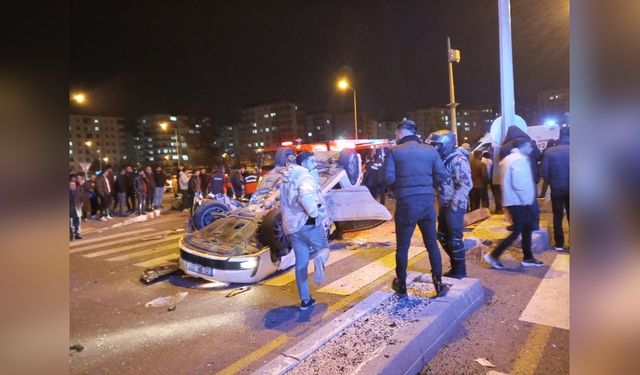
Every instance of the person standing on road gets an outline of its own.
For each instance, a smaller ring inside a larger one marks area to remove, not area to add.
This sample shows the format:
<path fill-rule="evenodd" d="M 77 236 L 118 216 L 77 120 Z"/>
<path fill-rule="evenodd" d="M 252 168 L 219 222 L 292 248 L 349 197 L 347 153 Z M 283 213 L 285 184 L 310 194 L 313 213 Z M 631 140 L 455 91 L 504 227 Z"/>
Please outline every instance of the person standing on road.
<path fill-rule="evenodd" d="M 225 186 L 226 182 L 225 178 L 224 167 L 223 165 L 218 165 L 214 171 L 212 171 L 207 188 L 207 194 L 225 194 Z"/>
<path fill-rule="evenodd" d="M 432 277 L 437 296 L 443 296 L 445 292 L 442 282 L 442 268 L 440 252 L 438 246 L 436 230 L 436 216 L 434 200 L 434 186 L 442 184 L 447 177 L 443 163 L 435 148 L 429 145 L 423 144 L 420 138 L 416 136 L 417 130 L 415 123 L 410 120 L 404 120 L 397 126 L 396 135 L 397 146 L 393 147 L 386 156 L 383 168 L 385 184 L 391 187 L 396 201 L 396 209 L 394 217 L 397 243 L 396 254 L 396 277 L 393 281 L 392 287 L 398 295 L 403 296 L 407 295 L 406 282 L 409 247 L 416 225 L 419 227 L 427 250 L 432 270 Z"/>
<path fill-rule="evenodd" d="M 147 186 L 147 193 L 145 201 L 146 212 L 153 211 L 153 204 L 155 193 L 155 181 L 152 168 L 151 166 L 147 166 L 145 169 L 146 182 Z"/>
<path fill-rule="evenodd" d="M 244 185 L 245 185 L 243 173 L 244 173 L 244 165 L 240 165 L 239 169 L 233 171 L 230 177 L 236 199 L 242 198 L 244 195 Z"/>
<path fill-rule="evenodd" d="M 190 171 L 185 171 L 184 167 L 179 173 L 178 181 L 179 189 L 181 195 L 182 201 L 182 208 L 183 210 L 187 208 L 187 201 L 189 182 L 191 175 Z"/>
<path fill-rule="evenodd" d="M 472 188 L 472 171 L 470 167 L 468 151 L 462 147 L 456 147 L 456 137 L 454 133 L 448 130 L 441 130 L 430 134 L 428 142 L 435 147 L 443 161 L 447 177 L 438 188 L 438 201 L 439 205 L 438 222 L 438 240 L 447 254 L 450 258 L 451 268 L 444 276 L 460 279 L 466 277 L 466 267 L 465 248 L 463 240 L 464 218 L 469 198 L 469 193 Z M 477 160 L 479 167 L 484 168 L 484 164 Z"/>
<path fill-rule="evenodd" d="M 155 173 L 153 177 L 155 184 L 153 207 L 155 209 L 162 209 L 162 203 L 165 186 L 167 181 L 167 177 L 163 171 L 161 166 L 157 166 Z"/>
<path fill-rule="evenodd" d="M 511 153 L 500 162 L 501 180 L 503 203 L 511 215 L 513 222 L 513 231 L 509 236 L 500 242 L 494 250 L 484 255 L 484 260 L 497 269 L 505 268 L 498 260 L 502 253 L 522 234 L 522 242 L 523 258 L 521 262 L 522 266 L 542 266 L 544 263 L 534 258 L 531 248 L 532 233 L 534 229 L 535 213 L 533 206 L 537 191 L 534 181 L 528 156 L 532 151 L 532 146 L 529 140 L 523 138 L 515 143 L 515 147 L 511 149 Z"/>
<path fill-rule="evenodd" d="M 486 166 L 481 159 L 482 150 L 475 150 L 473 153 L 473 157 L 470 162 L 471 177 L 473 185 L 469 194 L 470 202 L 470 211 L 474 211 L 482 206 L 483 207 L 488 207 L 488 203 L 486 206 L 483 198 L 486 193 L 486 186 L 488 182 L 488 175 Z"/>
<path fill-rule="evenodd" d="M 136 204 L 136 192 L 134 182 L 137 177 L 133 169 L 129 164 L 126 168 L 127 193 L 127 202 L 129 213 L 133 213 L 136 209 L 137 205 Z"/>
<path fill-rule="evenodd" d="M 100 221 L 107 221 L 113 219 L 109 212 L 110 206 L 110 202 L 112 195 L 112 188 L 110 180 L 111 171 L 111 167 L 105 167 L 104 171 L 100 175 L 97 179 L 96 188 L 98 196 L 100 200 L 100 204 L 101 216 Z"/>
<path fill-rule="evenodd" d="M 380 149 L 376 150 L 372 160 L 368 161 L 365 165 L 364 185 L 368 188 L 373 198 L 377 200 L 380 195 L 381 204 L 384 204 L 384 188 L 380 182 L 383 181 L 382 172 L 383 174 L 382 166 L 383 168 L 382 162 L 380 156 Z"/>
<path fill-rule="evenodd" d="M 78 187 L 78 182 L 75 180 L 71 180 L 69 183 L 69 191 L 70 225 L 70 241 L 83 238 L 80 234 L 80 218 L 82 214 L 82 203 L 81 192 Z"/>
<path fill-rule="evenodd" d="M 484 194 L 482 197 L 483 207 L 490 208 L 489 201 L 489 192 L 491 188 L 492 170 L 492 166 L 493 162 L 490 158 L 489 152 L 485 150 L 482 153 L 481 161 L 485 166 L 487 174 L 487 179 L 486 183 L 484 187 Z M 494 199 L 495 201 L 495 196 Z"/>
<path fill-rule="evenodd" d="M 301 301 L 300 310 L 306 310 L 316 302 L 310 295 L 307 276 L 308 272 L 308 263 L 312 250 L 317 252 L 314 261 L 314 283 L 321 284 L 324 280 L 324 268 L 329 256 L 329 248 L 323 222 L 327 216 L 324 199 L 321 193 L 315 158 L 312 153 L 303 151 L 296 158 L 297 165 L 288 161 L 283 173 L 285 179 L 280 187 L 280 195 L 283 229 L 285 234 L 289 237 L 295 256 L 295 266 L 296 284 Z"/>
<path fill-rule="evenodd" d="M 143 170 L 140 170 L 137 176 L 134 181 L 134 187 L 137 197 L 137 202 L 138 206 L 137 207 L 138 215 L 142 215 L 145 214 L 145 202 L 147 194 L 147 185 L 145 173 Z"/>
<path fill-rule="evenodd" d="M 549 185 L 551 189 L 551 198 L 553 217 L 553 222 L 555 249 L 558 251 L 564 251 L 564 235 L 562 225 L 565 208 L 567 213 L 567 218 L 569 221 L 570 203 L 570 172 L 569 127 L 562 127 L 560 130 L 560 137 L 556 146 L 545 150 L 545 154 L 542 165 L 542 175 L 544 179 Z"/>
<path fill-rule="evenodd" d="M 188 182 L 187 205 L 189 209 L 190 215 L 192 215 L 194 206 L 195 200 L 196 195 L 202 195 L 201 188 L 200 174 L 200 170 L 197 168 L 190 178 Z"/>
<path fill-rule="evenodd" d="M 548 150 L 557 145 L 557 141 L 555 140 L 549 140 L 546 145 L 545 149 L 542 153 L 542 161 L 540 167 L 541 171 L 540 173 L 543 178 L 543 182 L 540 193 L 538 197 L 539 198 L 544 199 L 546 195 L 546 193 L 549 187 L 549 184 L 542 174 L 542 170 L 547 150 Z"/>
<path fill-rule="evenodd" d="M 126 172 L 126 168 L 123 167 L 118 175 L 116 179 L 115 189 L 117 193 L 119 216 L 123 217 L 128 216 L 127 209 L 127 195 L 128 189 Z"/>

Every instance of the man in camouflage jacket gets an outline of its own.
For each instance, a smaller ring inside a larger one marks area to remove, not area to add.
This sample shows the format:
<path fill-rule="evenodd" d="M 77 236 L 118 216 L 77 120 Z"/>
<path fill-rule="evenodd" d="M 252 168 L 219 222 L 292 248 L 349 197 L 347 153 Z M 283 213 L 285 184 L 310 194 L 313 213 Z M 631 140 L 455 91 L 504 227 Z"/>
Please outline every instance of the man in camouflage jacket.
<path fill-rule="evenodd" d="M 464 215 L 467 209 L 469 193 L 473 186 L 472 181 L 469 160 L 469 153 L 464 147 L 456 147 L 456 137 L 451 131 L 441 130 L 433 133 L 429 137 L 428 142 L 435 147 L 443 160 L 448 177 L 438 188 L 439 213 L 438 218 L 438 240 L 450 258 L 451 264 L 451 270 L 442 275 L 460 279 L 466 277 L 465 251 L 463 239 Z"/>

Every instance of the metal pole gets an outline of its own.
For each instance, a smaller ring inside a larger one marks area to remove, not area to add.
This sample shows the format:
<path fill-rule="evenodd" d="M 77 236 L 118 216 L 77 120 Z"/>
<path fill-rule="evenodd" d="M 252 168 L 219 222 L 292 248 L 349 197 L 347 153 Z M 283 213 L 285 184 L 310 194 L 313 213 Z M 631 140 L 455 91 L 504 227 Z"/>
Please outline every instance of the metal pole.
<path fill-rule="evenodd" d="M 357 114 L 357 108 L 356 91 L 353 87 L 352 90 L 353 90 L 354 104 L 354 115 L 355 133 L 355 138 L 357 141 L 358 137 L 358 133 Z"/>
<path fill-rule="evenodd" d="M 176 149 L 178 157 L 178 173 L 180 170 L 180 157 L 181 159 L 180 153 L 179 142 L 177 124 L 175 127 Z"/>
<path fill-rule="evenodd" d="M 504 138 L 508 127 L 515 124 L 515 110 L 514 87 L 513 69 L 512 48 L 511 31 L 510 8 L 510 0 L 498 0 L 499 22 L 500 77 L 501 91 L 501 102 L 502 122 L 500 138 L 501 143 Z"/>
<path fill-rule="evenodd" d="M 452 63 L 451 59 L 448 58 L 449 84 L 450 103 L 449 103 L 451 122 L 451 130 L 456 136 L 456 140 L 459 145 L 459 141 L 457 135 L 457 118 L 456 109 L 457 105 L 455 97 L 455 92 Z M 450 37 L 447 37 L 447 57 L 451 48 Z"/>
<path fill-rule="evenodd" d="M 100 151 L 101 150 L 97 149 L 97 153 L 99 161 L 99 167 L 102 172 L 102 161 Z"/>

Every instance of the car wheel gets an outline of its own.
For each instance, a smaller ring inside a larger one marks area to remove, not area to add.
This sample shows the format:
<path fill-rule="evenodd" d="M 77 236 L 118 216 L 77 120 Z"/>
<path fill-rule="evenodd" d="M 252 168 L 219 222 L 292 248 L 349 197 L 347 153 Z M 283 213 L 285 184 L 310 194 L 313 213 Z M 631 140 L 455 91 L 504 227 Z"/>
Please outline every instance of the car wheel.
<path fill-rule="evenodd" d="M 284 232 L 281 213 L 279 209 L 273 209 L 268 213 L 266 214 L 262 221 L 259 232 L 259 238 L 262 244 L 269 246 L 271 251 L 271 259 L 275 264 L 282 257 L 288 254 L 291 250 L 290 242 Z"/>
<path fill-rule="evenodd" d="M 229 211 L 229 207 L 221 202 L 213 200 L 214 201 L 206 201 L 197 207 L 194 213 L 193 218 L 193 225 L 196 230 L 199 230 L 205 227 L 221 217 L 224 217 L 225 212 Z"/>
<path fill-rule="evenodd" d="M 346 172 L 350 182 L 353 186 L 357 183 L 360 177 L 361 170 L 358 159 L 356 151 L 352 149 L 344 149 L 340 151 L 338 163 Z"/>

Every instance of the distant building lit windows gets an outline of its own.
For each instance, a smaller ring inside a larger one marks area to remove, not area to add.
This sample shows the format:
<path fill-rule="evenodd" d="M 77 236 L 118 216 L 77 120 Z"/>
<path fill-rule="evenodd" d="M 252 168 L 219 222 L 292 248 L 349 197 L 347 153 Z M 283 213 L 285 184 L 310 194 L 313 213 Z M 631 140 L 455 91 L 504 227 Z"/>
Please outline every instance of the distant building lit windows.
<path fill-rule="evenodd" d="M 99 124 L 99 120 L 98 119 L 94 119 L 94 121 L 93 122 L 97 124 L 98 122 Z"/>
<path fill-rule="evenodd" d="M 171 116 L 169 117 L 170 121 L 174 121 L 173 122 L 177 121 L 177 117 L 175 116 Z"/>
<path fill-rule="evenodd" d="M 263 117 L 265 118 L 269 118 L 269 114 L 264 114 Z"/>
<path fill-rule="evenodd" d="M 312 132 L 308 132 L 308 137 L 312 137 Z"/>

